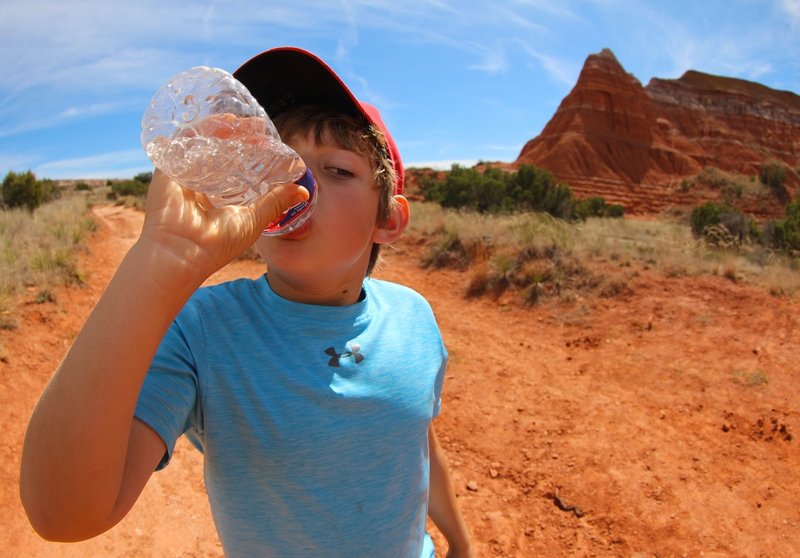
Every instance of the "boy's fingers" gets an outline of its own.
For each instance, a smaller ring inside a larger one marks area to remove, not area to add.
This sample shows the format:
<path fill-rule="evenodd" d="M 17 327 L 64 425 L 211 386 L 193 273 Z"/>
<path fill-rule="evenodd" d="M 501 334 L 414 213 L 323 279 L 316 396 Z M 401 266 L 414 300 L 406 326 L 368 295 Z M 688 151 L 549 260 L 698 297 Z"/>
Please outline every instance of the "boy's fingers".
<path fill-rule="evenodd" d="M 200 121 L 193 127 L 179 129 L 177 136 L 183 138 L 196 137 L 198 134 L 205 137 L 212 137 L 220 139 L 242 139 L 246 140 L 252 137 L 262 137 L 266 134 L 267 126 L 263 118 L 255 117 L 242 117 L 227 113 L 209 115 Z"/>

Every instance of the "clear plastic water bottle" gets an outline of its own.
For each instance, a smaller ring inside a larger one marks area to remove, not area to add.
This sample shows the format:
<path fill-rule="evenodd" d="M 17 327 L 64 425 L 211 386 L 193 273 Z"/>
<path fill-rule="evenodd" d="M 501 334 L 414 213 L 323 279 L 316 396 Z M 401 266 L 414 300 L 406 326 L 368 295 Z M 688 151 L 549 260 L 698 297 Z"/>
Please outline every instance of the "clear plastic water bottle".
<path fill-rule="evenodd" d="M 300 227 L 309 217 L 316 201 L 316 187 L 313 177 L 297 153 L 282 142 L 274 125 L 264 110 L 246 88 L 229 73 L 221 69 L 199 66 L 174 76 L 156 92 L 142 118 L 141 142 L 148 156 L 156 167 L 186 188 L 205 194 L 214 206 L 245 205 L 265 194 L 276 184 L 296 182 L 306 187 L 310 194 L 309 199 L 291 208 L 279 219 L 269 225 L 263 234 L 271 235 L 287 233 Z"/>

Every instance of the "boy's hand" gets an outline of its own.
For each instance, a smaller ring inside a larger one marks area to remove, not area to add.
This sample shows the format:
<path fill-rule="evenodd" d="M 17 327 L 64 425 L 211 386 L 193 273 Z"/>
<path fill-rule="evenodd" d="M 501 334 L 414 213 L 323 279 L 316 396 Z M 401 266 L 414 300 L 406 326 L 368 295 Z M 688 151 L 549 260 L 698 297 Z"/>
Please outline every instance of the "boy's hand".
<path fill-rule="evenodd" d="M 148 243 L 149 249 L 158 251 L 158 256 L 164 256 L 181 271 L 190 273 L 200 282 L 237 257 L 257 239 L 266 225 L 278 218 L 285 210 L 308 198 L 308 192 L 302 187 L 295 184 L 285 184 L 276 186 L 267 194 L 249 206 L 229 206 L 215 209 L 203 195 L 184 188 L 156 169 L 148 192 L 144 225 L 140 240 Z"/>
<path fill-rule="evenodd" d="M 148 194 L 142 240 L 148 242 L 148 248 L 170 256 L 165 262 L 178 265 L 177 271 L 191 272 L 190 276 L 181 273 L 181 278 L 202 281 L 235 258 L 254 242 L 268 224 L 281 216 L 285 210 L 307 199 L 308 191 L 295 184 L 283 184 L 276 187 L 249 206 L 230 206 L 216 209 L 204 195 L 184 188 L 156 169 Z M 198 130 L 188 129 L 187 134 L 192 135 L 199 131 L 203 136 L 254 144 L 265 140 L 267 130 L 266 120 L 253 117 L 239 117 L 232 114 L 215 114 L 200 121 Z"/>

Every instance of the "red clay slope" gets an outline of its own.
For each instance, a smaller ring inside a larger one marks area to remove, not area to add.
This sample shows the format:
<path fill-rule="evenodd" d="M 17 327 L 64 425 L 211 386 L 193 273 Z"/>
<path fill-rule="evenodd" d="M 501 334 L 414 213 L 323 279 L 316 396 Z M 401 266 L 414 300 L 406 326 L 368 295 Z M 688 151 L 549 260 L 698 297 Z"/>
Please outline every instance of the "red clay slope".
<path fill-rule="evenodd" d="M 654 79 L 645 87 L 632 75 L 627 73 L 609 49 L 588 57 L 577 82 L 541 134 L 525 145 L 515 164 L 530 163 L 548 170 L 570 185 L 578 196 L 603 196 L 608 201 L 623 204 L 630 213 L 656 212 L 670 206 L 694 204 L 715 196 L 706 190 L 680 188 L 682 180 L 695 175 L 708 165 L 727 172 L 756 176 L 761 162 L 778 161 L 787 168 L 787 186 L 793 195 L 800 186 L 795 170 L 800 164 L 800 96 L 790 92 L 773 90 L 757 83 L 689 71 L 678 80 Z M 780 213 L 781 207 L 777 202 L 764 208 L 763 199 L 755 213 L 769 214 Z"/>

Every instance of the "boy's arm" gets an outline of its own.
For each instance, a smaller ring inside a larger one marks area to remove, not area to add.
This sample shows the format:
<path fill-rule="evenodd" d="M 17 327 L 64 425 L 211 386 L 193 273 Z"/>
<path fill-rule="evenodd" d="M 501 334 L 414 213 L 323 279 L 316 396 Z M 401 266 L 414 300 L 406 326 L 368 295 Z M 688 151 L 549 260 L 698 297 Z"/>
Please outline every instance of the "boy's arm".
<path fill-rule="evenodd" d="M 254 206 L 204 210 L 201 198 L 183 189 L 157 171 L 148 194 L 144 227 L 141 236 L 130 250 L 42 395 L 31 417 L 23 448 L 20 488 L 22 501 L 34 528 L 46 539 L 71 541 L 89 538 L 109 529 L 128 512 L 165 450 L 163 443 L 149 427 L 134 419 L 135 406 L 147 370 L 165 332 L 186 301 L 208 276 L 239 254 L 256 239 L 264 226 L 308 193 L 293 185 L 279 186 Z"/>
<path fill-rule="evenodd" d="M 437 527 L 447 540 L 449 548 L 447 558 L 470 558 L 474 557 L 469 531 L 458 505 L 449 472 L 447 460 L 435 434 L 433 424 L 429 430 L 430 465 L 430 478 L 429 515 Z"/>

